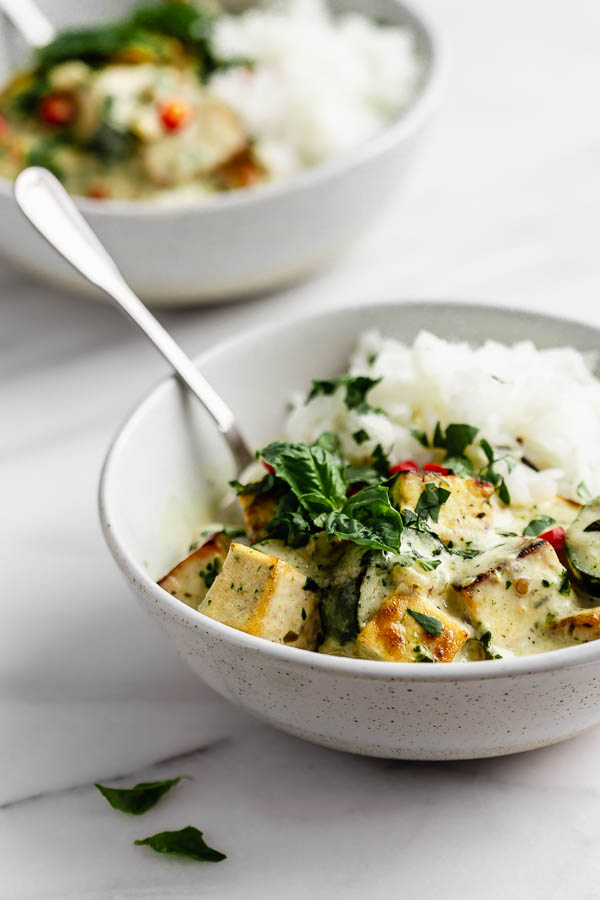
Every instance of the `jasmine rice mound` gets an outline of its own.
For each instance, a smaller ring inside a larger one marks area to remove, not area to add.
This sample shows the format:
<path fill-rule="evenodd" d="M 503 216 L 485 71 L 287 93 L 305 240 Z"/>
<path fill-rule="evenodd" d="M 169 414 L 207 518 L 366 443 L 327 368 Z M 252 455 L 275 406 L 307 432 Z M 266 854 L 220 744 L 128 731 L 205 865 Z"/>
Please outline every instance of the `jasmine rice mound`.
<path fill-rule="evenodd" d="M 349 373 L 381 380 L 368 393 L 369 410 L 348 409 L 342 387 L 329 395 L 319 395 L 307 403 L 305 394 L 295 396 L 284 430 L 286 440 L 312 442 L 326 430 L 338 434 L 344 454 L 355 462 L 369 456 L 380 443 L 393 464 L 409 458 L 420 464 L 443 458 L 443 452 L 422 446 L 423 432 L 430 444 L 437 421 L 444 427 L 451 423 L 466 423 L 479 428 L 479 435 L 469 453 L 475 464 L 485 465 L 485 456 L 478 443 L 484 437 L 499 455 L 508 457 L 496 466 L 504 475 L 514 505 L 536 504 L 557 494 L 580 502 L 585 494 L 600 495 L 600 382 L 594 375 L 595 358 L 568 347 L 538 350 L 530 340 L 507 346 L 491 340 L 476 349 L 465 342 L 451 343 L 423 330 L 410 346 L 370 330 L 361 337 L 349 366 Z M 369 436 L 359 444 L 354 436 L 363 430 Z"/>
<path fill-rule="evenodd" d="M 258 5 L 239 15 L 223 15 L 215 21 L 214 44 L 220 58 L 244 58 L 254 61 L 251 69 L 240 67 L 212 75 L 209 90 L 236 111 L 255 142 L 255 151 L 274 179 L 284 178 L 357 145 L 378 133 L 403 113 L 413 100 L 423 76 L 423 66 L 412 29 L 379 24 L 366 16 L 354 13 L 334 17 L 324 0 L 282 0 Z"/>

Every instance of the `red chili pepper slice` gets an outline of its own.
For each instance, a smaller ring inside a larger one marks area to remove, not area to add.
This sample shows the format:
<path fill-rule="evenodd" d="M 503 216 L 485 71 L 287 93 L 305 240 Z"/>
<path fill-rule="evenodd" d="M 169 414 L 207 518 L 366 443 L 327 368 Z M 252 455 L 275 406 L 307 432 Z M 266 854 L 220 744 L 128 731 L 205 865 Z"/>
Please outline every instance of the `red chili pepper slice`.
<path fill-rule="evenodd" d="M 160 106 L 159 111 L 159 115 L 162 123 L 165 128 L 170 131 L 177 131 L 188 125 L 192 118 L 193 114 L 192 109 L 188 103 L 182 100 L 175 99 Z"/>
<path fill-rule="evenodd" d="M 438 464 L 428 463 L 423 466 L 423 469 L 426 471 L 443 475 L 448 475 L 451 470 Z"/>
<path fill-rule="evenodd" d="M 391 476 L 403 471 L 418 470 L 419 466 L 412 460 L 408 459 L 401 462 L 390 467 L 389 471 Z"/>
<path fill-rule="evenodd" d="M 50 93 L 43 97 L 40 101 L 38 110 L 40 118 L 47 124 L 54 126 L 66 126 L 72 123 L 76 117 L 77 109 L 76 102 L 73 96 L 66 92 L 57 92 Z"/>
<path fill-rule="evenodd" d="M 563 550 L 565 545 L 565 529 L 561 526 L 557 526 L 539 535 L 539 538 L 547 541 L 558 552 Z"/>
<path fill-rule="evenodd" d="M 275 471 L 274 467 L 269 464 L 263 459 L 261 462 L 264 467 L 270 474 L 274 474 L 276 472 Z"/>

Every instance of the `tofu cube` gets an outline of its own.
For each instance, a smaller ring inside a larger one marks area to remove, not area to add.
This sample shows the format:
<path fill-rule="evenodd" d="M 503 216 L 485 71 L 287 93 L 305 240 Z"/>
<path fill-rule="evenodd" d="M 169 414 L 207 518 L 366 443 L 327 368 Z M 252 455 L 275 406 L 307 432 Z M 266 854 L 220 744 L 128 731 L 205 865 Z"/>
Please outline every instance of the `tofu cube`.
<path fill-rule="evenodd" d="M 261 495 L 251 493 L 241 494 L 237 497 L 241 505 L 248 537 L 252 543 L 256 543 L 267 538 L 266 525 L 271 521 L 277 509 L 280 499 L 278 493 L 275 492 Z"/>
<path fill-rule="evenodd" d="M 318 593 L 305 589 L 308 577 L 283 560 L 233 541 L 220 573 L 199 608 L 202 613 L 234 628 L 272 641 L 303 649 L 313 650 L 317 646 L 321 630 Z"/>
<path fill-rule="evenodd" d="M 380 661 L 406 662 L 429 661 L 450 662 L 470 636 L 470 630 L 463 623 L 443 612 L 434 604 L 417 595 L 395 594 L 384 601 L 377 613 L 359 633 L 355 647 L 357 656 Z M 441 625 L 441 632 L 437 635 L 430 634 L 409 611 L 435 618 Z"/>
<path fill-rule="evenodd" d="M 441 475 L 419 470 L 398 473 L 391 487 L 391 500 L 394 506 L 400 510 L 408 508 L 414 511 L 426 484 L 430 483 L 450 491 L 450 495 L 440 507 L 438 518 L 431 526 L 444 542 L 451 541 L 458 547 L 471 543 L 476 547 L 492 526 L 493 510 L 490 500 L 494 490 L 493 485 L 488 482 L 451 475 Z"/>
<path fill-rule="evenodd" d="M 231 541 L 223 532 L 219 531 L 210 536 L 205 542 L 171 570 L 163 579 L 158 582 L 161 587 L 179 600 L 196 610 L 217 576 L 227 555 Z"/>
<path fill-rule="evenodd" d="M 480 634 L 490 631 L 495 644 L 510 648 L 518 655 L 536 652 L 536 643 L 541 650 L 539 639 L 545 628 L 548 614 L 554 617 L 562 615 L 571 608 L 570 598 L 563 593 L 565 571 L 551 545 L 540 538 L 515 537 L 465 563 L 462 577 L 451 584 L 448 591 L 448 603 L 453 604 L 460 615 L 465 614 Z"/>
<path fill-rule="evenodd" d="M 585 642 L 595 640 L 600 638 L 600 607 L 594 607 L 575 612 L 558 620 L 550 626 L 550 631 L 566 638 L 570 644 L 572 642 Z"/>

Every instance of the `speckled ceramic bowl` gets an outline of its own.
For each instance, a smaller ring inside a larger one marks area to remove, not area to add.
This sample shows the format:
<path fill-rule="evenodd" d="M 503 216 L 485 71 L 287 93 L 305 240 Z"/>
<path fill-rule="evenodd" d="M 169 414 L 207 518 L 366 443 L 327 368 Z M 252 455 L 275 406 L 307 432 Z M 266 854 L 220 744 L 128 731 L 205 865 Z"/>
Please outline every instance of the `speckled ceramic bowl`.
<path fill-rule="evenodd" d="M 112 255 L 129 284 L 147 302 L 168 305 L 196 304 L 235 298 L 267 290 L 310 273 L 348 245 L 381 210 L 404 179 L 439 96 L 440 78 L 439 50 L 430 28 L 422 19 L 397 0 L 329 0 L 334 10 L 362 12 L 395 24 L 406 24 L 414 30 L 424 65 L 424 77 L 411 108 L 376 137 L 285 182 L 217 196 L 207 201 L 184 205 L 158 205 L 149 203 L 77 199 L 77 206 Z M 0 177 L 0 253 L 12 263 L 47 281 L 103 297 L 51 250 L 19 212 L 12 195 L 12 183 Z M 140 4 L 141 0 L 36 0 L 54 24 L 65 26 L 119 17 L 127 7 Z M 24 49 L 0 15 L 0 83 L 24 58 Z"/>
<path fill-rule="evenodd" d="M 434 666 L 402 663 L 382 663 L 330 657 L 278 645 L 235 631 L 181 604 L 154 583 L 185 554 L 192 534 L 209 515 L 216 485 L 231 477 L 231 464 L 221 439 L 196 402 L 171 378 L 152 391 L 123 427 L 110 450 L 102 475 L 100 493 L 101 524 L 113 556 L 143 607 L 161 623 L 169 638 L 201 678 L 221 694 L 270 723 L 309 740 L 356 753 L 408 759 L 456 759 L 512 753 L 559 741 L 600 722 L 600 641 L 527 658 Z M 505 342 L 532 337 L 540 347 L 570 344 L 586 352 L 600 346 L 600 333 L 591 327 L 553 318 L 491 308 L 430 304 L 403 304 L 354 308 L 263 330 L 231 340 L 198 358 L 199 366 L 236 412 L 251 444 L 258 446 L 277 436 L 290 392 L 305 388 L 312 377 L 328 377 L 343 370 L 359 332 L 373 326 L 410 342 L 422 327 L 445 337 L 480 342 L 490 336 Z"/>

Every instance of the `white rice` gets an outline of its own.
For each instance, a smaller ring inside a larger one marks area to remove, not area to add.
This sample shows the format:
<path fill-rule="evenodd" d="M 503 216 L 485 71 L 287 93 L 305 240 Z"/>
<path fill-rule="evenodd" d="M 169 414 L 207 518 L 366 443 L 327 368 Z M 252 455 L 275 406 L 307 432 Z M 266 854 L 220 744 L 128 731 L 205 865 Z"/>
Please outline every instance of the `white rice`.
<path fill-rule="evenodd" d="M 210 89 L 237 111 L 249 132 L 256 140 L 256 151 L 275 178 L 287 177 L 297 171 L 353 147 L 377 133 L 405 109 L 415 94 L 423 69 L 416 51 L 414 34 L 406 28 L 379 25 L 369 18 L 354 13 L 333 18 L 323 0 L 286 0 L 250 10 L 240 15 L 223 16 L 217 20 L 214 37 L 217 54 L 224 58 L 235 56 L 250 58 L 256 63 L 254 69 L 235 68 L 211 78 Z"/>
<path fill-rule="evenodd" d="M 510 474 L 503 468 L 513 503 L 526 506 L 550 498 L 557 493 L 577 501 L 579 484 L 583 481 L 594 496 L 600 494 L 600 382 L 593 374 L 594 360 L 569 347 L 539 350 L 528 340 L 509 347 L 490 340 L 475 350 L 466 343 L 452 343 L 422 331 L 411 347 L 371 330 L 362 336 L 350 364 L 350 372 L 383 379 L 368 393 L 368 403 L 385 411 L 386 415 L 370 412 L 361 415 L 346 408 L 343 389 L 330 396 L 320 396 L 305 405 L 305 395 L 294 397 L 293 408 L 284 426 L 287 440 L 312 442 L 325 430 L 339 434 L 345 454 L 354 461 L 367 456 L 379 442 L 389 454 L 392 463 L 411 458 L 420 464 L 441 459 L 443 453 L 424 448 L 410 433 L 413 428 L 425 430 L 430 438 L 436 423 L 468 423 L 481 429 L 477 439 L 485 437 L 498 452 L 527 458 L 539 471 L 519 462 Z M 359 446 L 351 435 L 363 428 L 371 438 Z"/>

